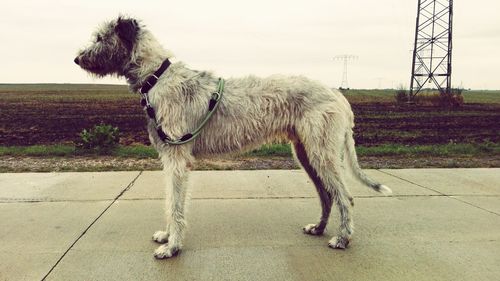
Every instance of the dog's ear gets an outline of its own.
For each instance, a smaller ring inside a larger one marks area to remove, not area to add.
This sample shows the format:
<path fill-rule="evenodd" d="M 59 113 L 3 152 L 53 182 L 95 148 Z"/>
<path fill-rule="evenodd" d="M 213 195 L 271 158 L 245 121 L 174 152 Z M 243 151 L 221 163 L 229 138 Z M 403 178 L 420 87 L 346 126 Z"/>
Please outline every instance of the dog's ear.
<path fill-rule="evenodd" d="M 139 30 L 139 26 L 138 22 L 134 19 L 125 19 L 121 17 L 119 17 L 117 21 L 117 24 L 115 28 L 115 31 L 120 39 L 124 42 L 125 46 L 130 50 L 132 50 L 135 43 L 136 42 Z"/>

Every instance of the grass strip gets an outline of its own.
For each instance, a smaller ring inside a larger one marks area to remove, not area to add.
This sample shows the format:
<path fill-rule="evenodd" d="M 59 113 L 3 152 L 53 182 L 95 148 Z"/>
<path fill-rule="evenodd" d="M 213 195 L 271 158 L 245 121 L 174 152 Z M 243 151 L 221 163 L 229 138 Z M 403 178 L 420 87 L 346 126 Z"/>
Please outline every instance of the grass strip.
<path fill-rule="evenodd" d="M 127 146 L 119 146 L 113 150 L 100 152 L 95 150 L 85 150 L 76 148 L 74 145 L 35 145 L 33 146 L 0 146 L 0 156 L 22 156 L 45 157 L 61 157 L 84 156 L 93 156 L 106 155 L 119 157 L 140 158 L 157 158 L 158 154 L 153 147 L 141 145 Z"/>
<path fill-rule="evenodd" d="M 500 155 L 500 144 L 489 142 L 485 142 L 483 143 L 467 143 L 463 144 L 459 143 L 455 143 L 436 145 L 417 145 L 413 146 L 397 144 L 386 144 L 372 147 L 360 146 L 356 146 L 357 156 L 414 156 L 420 155 L 437 156 L 472 155 L 493 154 Z M 291 149 L 289 144 L 272 144 L 263 146 L 259 149 L 246 153 L 245 156 L 254 156 L 258 157 L 267 156 L 291 156 Z"/>
<path fill-rule="evenodd" d="M 292 152 L 291 147 L 289 144 L 267 144 L 262 146 L 258 149 L 253 150 L 242 154 L 242 156 L 259 157 L 288 157 L 292 156 Z"/>
<path fill-rule="evenodd" d="M 358 155 L 363 156 L 410 156 L 414 155 L 443 156 L 466 155 L 500 154 L 500 145 L 489 142 L 483 143 L 472 143 L 460 144 L 454 143 L 438 145 L 419 145 L 415 146 L 392 144 L 388 144 L 371 147 L 366 147 L 360 146 L 356 148 Z"/>
<path fill-rule="evenodd" d="M 32 146 L 0 146 L 0 156 L 36 156 L 41 157 L 45 156 L 50 157 L 56 156 L 63 157 L 72 156 L 76 154 L 76 150 L 75 146 L 71 145 L 36 145 Z"/>
<path fill-rule="evenodd" d="M 469 143 L 461 144 L 454 143 L 438 145 L 415 145 L 415 146 L 395 144 L 386 144 L 372 147 L 358 146 L 356 148 L 358 156 L 444 156 L 467 155 L 500 155 L 500 144 L 488 142 L 482 143 Z M 158 154 L 153 147 L 141 145 L 127 146 L 119 146 L 113 150 L 102 153 L 94 151 L 86 151 L 78 149 L 71 145 L 36 145 L 34 146 L 0 146 L 0 156 L 23 156 L 46 157 L 98 156 L 101 155 L 108 155 L 117 157 L 146 159 L 149 158 L 157 158 Z M 267 144 L 258 149 L 241 154 L 242 157 L 289 157 L 293 154 L 289 144 Z"/>
<path fill-rule="evenodd" d="M 113 156 L 133 158 L 158 158 L 158 154 L 154 148 L 150 146 L 139 145 L 135 145 L 133 146 L 120 146 L 115 149 L 112 153 Z"/>

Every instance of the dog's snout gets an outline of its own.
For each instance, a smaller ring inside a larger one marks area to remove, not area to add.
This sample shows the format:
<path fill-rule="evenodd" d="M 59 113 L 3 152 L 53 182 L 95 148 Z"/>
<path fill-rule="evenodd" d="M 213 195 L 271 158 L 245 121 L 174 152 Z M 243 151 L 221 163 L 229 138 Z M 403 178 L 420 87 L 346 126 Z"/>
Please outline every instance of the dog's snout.
<path fill-rule="evenodd" d="M 80 62 L 78 57 L 77 56 L 74 60 L 74 62 L 78 65 L 79 65 L 79 61 Z"/>

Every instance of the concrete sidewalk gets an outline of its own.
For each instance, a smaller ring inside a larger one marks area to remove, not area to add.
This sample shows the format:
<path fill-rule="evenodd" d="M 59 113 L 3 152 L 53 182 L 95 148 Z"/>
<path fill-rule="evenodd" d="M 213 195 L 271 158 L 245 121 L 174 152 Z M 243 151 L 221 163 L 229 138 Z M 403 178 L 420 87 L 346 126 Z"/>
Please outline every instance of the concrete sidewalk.
<path fill-rule="evenodd" d="M 338 213 L 334 212 L 325 236 L 315 237 L 302 234 L 301 227 L 319 218 L 319 204 L 314 188 L 303 171 L 221 171 L 193 172 L 190 181 L 191 201 L 187 215 L 189 226 L 182 253 L 174 259 L 157 261 L 152 254 L 157 245 L 151 241 L 152 234 L 164 226 L 163 209 L 163 178 L 160 172 L 56 173 L 34 174 L 0 174 L 0 280 L 313 280 L 500 280 L 500 169 L 410 169 L 406 170 L 367 170 L 369 176 L 391 187 L 395 195 L 386 198 L 351 180 L 349 184 L 355 197 L 355 232 L 353 240 L 346 251 L 329 249 L 326 243 L 337 231 Z"/>

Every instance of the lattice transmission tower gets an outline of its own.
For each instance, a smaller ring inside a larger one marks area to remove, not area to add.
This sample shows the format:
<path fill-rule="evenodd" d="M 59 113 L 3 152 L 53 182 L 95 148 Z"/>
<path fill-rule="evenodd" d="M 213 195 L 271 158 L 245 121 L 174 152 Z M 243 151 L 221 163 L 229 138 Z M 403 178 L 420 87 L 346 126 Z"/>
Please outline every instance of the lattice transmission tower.
<path fill-rule="evenodd" d="M 357 59 L 358 57 L 355 55 L 351 55 L 345 54 L 343 55 L 338 55 L 333 58 L 335 60 L 339 60 L 343 61 L 343 71 L 342 80 L 341 84 L 340 89 L 349 89 L 348 78 L 347 65 L 348 67 L 348 61 Z"/>
<path fill-rule="evenodd" d="M 418 0 L 418 6 L 416 22 L 415 40 L 413 52 L 412 74 L 410 86 L 410 100 L 416 95 L 424 89 L 425 85 L 429 83 L 434 85 L 441 93 L 449 93 L 451 89 L 452 57 L 452 29 L 453 7 L 453 0 Z"/>

